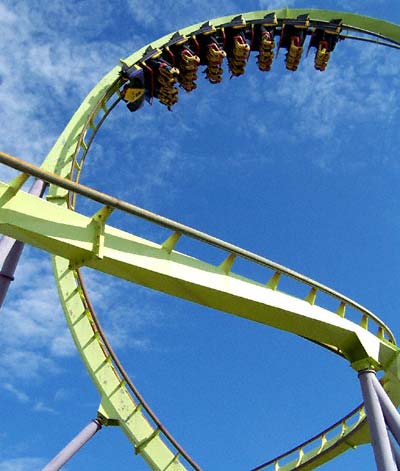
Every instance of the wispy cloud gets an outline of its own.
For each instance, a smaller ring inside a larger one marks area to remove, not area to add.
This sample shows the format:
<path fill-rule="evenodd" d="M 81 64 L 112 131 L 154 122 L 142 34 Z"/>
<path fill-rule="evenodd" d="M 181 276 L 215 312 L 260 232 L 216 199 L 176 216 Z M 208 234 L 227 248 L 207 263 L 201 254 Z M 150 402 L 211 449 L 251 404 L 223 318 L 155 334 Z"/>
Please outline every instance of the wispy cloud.
<path fill-rule="evenodd" d="M 181 0 L 176 1 L 168 0 L 162 3 L 155 0 L 150 0 L 144 3 L 139 0 L 128 0 L 128 4 L 134 21 L 146 29 L 152 29 L 158 31 L 154 39 L 162 35 L 195 23 L 230 14 L 240 13 L 240 8 L 237 2 L 230 0 L 223 0 L 215 3 L 211 0 L 207 0 L 200 2 L 188 2 Z M 162 13 L 167 10 L 169 13 L 167 16 Z"/>
<path fill-rule="evenodd" d="M 316 72 L 312 65 L 312 58 L 304 61 L 296 75 L 288 73 L 272 88 L 262 93 L 268 101 L 293 110 L 293 131 L 303 132 L 307 130 L 313 135 L 324 137 L 335 132 L 338 125 L 345 121 L 361 122 L 372 117 L 379 119 L 392 120 L 395 113 L 394 105 L 397 93 L 395 89 L 387 89 L 387 83 L 378 83 L 377 74 L 392 74 L 399 66 L 395 67 L 392 62 L 387 65 L 381 64 L 381 71 L 373 74 L 368 73 L 373 69 L 377 70 L 379 66 L 376 54 L 371 54 L 371 46 L 366 46 L 364 50 L 356 52 L 354 47 L 346 49 L 351 55 L 351 62 L 345 59 L 344 53 L 339 53 L 337 59 L 334 52 L 328 70 L 323 73 Z M 367 71 L 363 70 L 363 65 L 367 65 Z M 337 47 L 346 47 L 345 44 Z"/>
<path fill-rule="evenodd" d="M 64 388 L 61 388 L 57 390 L 54 396 L 54 401 L 57 402 L 61 402 L 67 400 L 70 396 L 71 392 L 68 390 Z"/>
<path fill-rule="evenodd" d="M 15 374 L 19 376 L 36 376 L 40 370 L 40 363 L 44 360 L 51 371 L 55 371 L 54 363 L 50 356 L 49 348 L 56 339 L 63 338 L 67 331 L 60 306 L 54 281 L 49 257 L 42 253 L 38 253 L 26 247 L 16 272 L 15 281 L 12 283 L 6 303 L 3 308 L 0 320 L 0 340 L 3 346 L 2 356 L 7 355 L 8 362 L 2 364 L 0 371 L 4 373 L 6 368 L 11 372 L 16 368 Z M 67 346 L 62 345 L 64 352 Z"/>
<path fill-rule="evenodd" d="M 41 458 L 32 457 L 28 458 L 19 458 L 0 460 L 0 471 L 30 471 L 40 469 L 47 463 Z"/>
<path fill-rule="evenodd" d="M 157 104 L 132 116 L 123 108 L 107 121 L 107 130 L 95 146 L 86 173 L 88 180 L 96 174 L 96 165 L 102 165 L 102 184 L 115 188 L 115 160 L 106 158 L 112 153 L 130 161 L 131 184 L 122 189 L 120 195 L 148 205 L 149 201 L 162 202 L 176 194 L 177 182 L 189 172 L 206 171 L 218 153 L 200 151 L 192 144 L 200 134 L 207 135 L 207 126 L 228 126 L 234 130 L 233 138 L 252 138 L 266 141 L 292 139 L 307 135 L 309 140 L 330 145 L 337 155 L 340 150 L 335 134 L 338 125 L 346 124 L 349 129 L 371 119 L 381 123 L 398 121 L 398 110 L 400 65 L 391 52 L 378 47 L 353 45 L 347 41 L 338 45 L 325 74 L 313 70 L 311 56 L 295 74 L 263 74 L 255 70 L 254 54 L 249 63 L 249 77 L 228 81 L 217 87 L 210 87 L 199 73 L 199 89 L 189 95 L 182 93 L 178 112 L 169 113 Z M 108 28 L 111 8 L 105 0 L 76 5 L 72 16 L 70 5 L 59 0 L 51 3 L 47 9 L 37 8 L 41 2 L 35 0 L 28 5 L 22 1 L 0 3 L 0 20 L 5 48 L 0 59 L 0 110 L 6 125 L 0 129 L 0 138 L 4 149 L 36 162 L 41 161 L 65 123 L 65 117 L 74 110 L 90 87 L 122 56 L 130 53 L 115 40 L 99 41 L 97 35 Z M 11 375 L 27 378 L 38 377 L 44 364 L 53 374 L 59 371 L 62 360 L 76 353 L 60 309 L 48 257 L 24 256 L 12 289 L 17 295 L 9 299 L 0 319 L 0 340 L 3 346 L 0 376 L 8 381 Z M 146 3 L 129 0 L 127 14 L 135 25 L 145 26 L 146 32 L 139 36 L 130 31 L 129 46 L 136 48 L 164 33 L 201 20 L 240 11 L 240 2 L 226 0 L 216 3 L 209 0 L 192 4 L 180 0 L 161 3 L 154 0 Z M 132 348 L 149 348 L 151 341 L 141 332 L 134 341 L 123 326 L 125 312 L 134 310 L 131 305 L 115 306 L 112 299 L 124 290 L 117 282 L 110 282 L 105 289 L 97 275 L 89 275 L 89 283 L 96 304 L 102 305 L 102 312 L 113 312 L 108 321 L 109 335 L 117 345 L 128 345 Z M 293 1 L 257 1 L 257 8 L 277 8 L 294 5 Z M 242 150 L 234 163 L 254 164 L 265 156 L 250 156 Z M 161 318 L 151 301 L 146 300 L 147 324 Z M 328 152 L 313 157 L 320 168 L 329 168 L 332 155 Z M 129 327 L 138 333 L 140 315 L 129 316 Z M 265 109 L 264 120 L 254 118 L 251 110 L 261 106 Z M 288 120 L 290 129 L 283 134 L 279 125 L 282 119 Z M 272 68 L 283 68 L 283 52 Z M 218 96 L 223 96 L 226 109 L 219 109 Z M 87 21 L 95 8 L 97 22 Z M 170 13 L 160 22 L 166 8 Z M 126 173 L 125 166 L 119 165 L 120 171 Z M 130 128 L 126 126 L 127 117 L 131 120 Z M 385 85 L 375 78 L 385 78 Z M 109 142 L 111 132 L 114 144 Z M 16 92 L 16 83 L 21 85 Z"/>
<path fill-rule="evenodd" d="M 40 353 L 34 351 L 30 351 L 28 346 L 25 350 L 9 349 L 5 349 L 0 355 L 0 361 L 2 365 L 0 372 L 0 377 L 10 381 L 29 380 L 36 380 L 43 376 L 43 372 L 46 371 L 46 375 L 57 373 L 61 370 L 60 369 L 53 360 Z"/>
<path fill-rule="evenodd" d="M 16 387 L 9 383 L 3 383 L 2 388 L 10 393 L 21 403 L 25 403 L 29 402 L 29 396 L 24 392 L 16 388 Z"/>
<path fill-rule="evenodd" d="M 64 359 L 77 354 L 65 321 L 56 292 L 55 283 L 51 271 L 50 260 L 42 254 L 40 258 L 29 248 L 22 258 L 16 274 L 16 279 L 7 299 L 0 318 L 0 341 L 2 345 L 0 356 L 0 378 L 4 380 L 3 387 L 21 402 L 30 399 L 28 395 L 21 392 L 18 385 L 28 381 L 42 381 L 44 371 L 47 377 L 61 373 L 64 368 Z M 159 323 L 162 316 L 155 309 L 149 294 L 140 294 L 140 302 L 135 303 L 136 296 L 132 296 L 132 289 L 125 283 L 121 285 L 119 281 L 110 277 L 105 281 L 104 276 L 88 269 L 85 276 L 94 305 L 99 307 L 99 314 L 104 321 L 104 325 L 113 345 L 118 348 L 146 349 L 151 348 L 151 342 L 146 333 L 146 327 Z"/>
<path fill-rule="evenodd" d="M 286 7 L 290 7 L 296 5 L 296 2 L 293 0 L 259 0 L 258 2 L 260 10 L 261 9 L 266 9 L 270 10 L 281 9 Z"/>
<path fill-rule="evenodd" d="M 42 401 L 39 401 L 35 403 L 33 407 L 33 411 L 41 413 L 43 413 L 58 414 L 58 412 L 53 408 L 47 405 Z"/>
<path fill-rule="evenodd" d="M 51 2 L 45 9 L 36 0 L 27 5 L 25 1 L 5 2 L 1 4 L 2 41 L 4 47 L 0 59 L 0 110 L 3 123 L 8 124 L 0 129 L 0 139 L 3 151 L 40 164 L 67 122 L 66 117 L 71 116 L 86 94 L 110 68 L 116 65 L 120 57 L 124 57 L 145 44 L 146 39 L 136 34 L 134 30 L 121 30 L 121 37 L 106 41 L 98 39 L 99 34 L 108 28 L 111 17 L 118 13 L 105 1 L 98 2 L 93 0 L 74 6 L 72 15 L 70 5 L 60 1 Z M 154 169 L 136 188 L 137 194 L 147 196 L 167 181 L 178 152 L 177 146 L 170 145 L 159 157 Z M 108 163 L 104 158 L 103 143 L 97 140 L 91 152 L 91 166 L 87 164 L 86 172 L 88 177 L 98 161 L 104 166 Z M 107 123 L 107 131 L 114 131 L 126 140 L 126 128 L 120 132 L 120 124 L 111 117 Z M 13 176 L 13 172 L 1 166 L 0 179 L 7 180 Z M 151 122 L 153 118 L 143 113 L 141 121 Z M 130 153 L 130 148 L 125 145 L 119 149 Z M 157 130 L 157 122 L 153 122 L 150 129 Z M 149 41 L 161 33 L 157 31 L 156 36 L 149 34 Z M 135 131 L 131 129 L 131 140 L 135 138 Z M 16 82 L 24 85 L 16 90 Z M 186 15 L 190 16 L 190 9 L 186 8 Z M 96 22 L 90 20 L 96 14 Z M 143 134 L 137 138 L 143 140 Z M 138 5 L 139 14 L 142 6 Z"/>
<path fill-rule="evenodd" d="M 15 2 L 5 2 L 1 4 L 0 23 L 2 27 L 2 53 L 0 59 L 0 110 L 3 122 L 8 124 L 0 129 L 0 138 L 3 150 L 37 163 L 41 162 L 65 124 L 65 117 L 72 113 L 89 90 L 126 52 L 121 44 L 97 39 L 99 32 L 108 26 L 110 5 L 105 1 L 96 2 L 92 1 L 79 5 L 75 5 L 72 14 L 70 5 L 60 1 L 51 2 L 47 9 L 43 9 L 43 4 L 35 0 L 29 3 L 20 0 Z M 10 178 L 11 173 L 2 168 L 0 178 L 5 179 Z M 94 11 L 98 14 L 98 21 L 93 22 L 89 20 Z"/>
<path fill-rule="evenodd" d="M 245 136 L 262 139 L 271 146 L 284 146 L 286 142 L 294 143 L 303 140 L 307 135 L 307 143 L 314 146 L 315 152 L 306 153 L 319 166 L 326 169 L 337 164 L 349 166 L 356 164 L 350 160 L 346 164 L 341 155 L 345 146 L 349 146 L 355 129 L 364 129 L 368 132 L 389 127 L 399 120 L 399 112 L 396 103 L 400 100 L 399 81 L 400 63 L 395 60 L 396 51 L 377 46 L 357 43 L 348 40 L 339 44 L 332 54 L 327 70 L 323 73 L 315 71 L 313 65 L 313 56 L 315 52 L 311 49 L 309 57 L 304 57 L 297 73 L 285 72 L 283 63 L 285 51 L 280 51 L 280 56 L 274 62 L 272 71 L 265 75 L 253 70 L 245 88 L 236 98 L 238 102 L 243 103 L 243 113 L 249 118 L 238 121 L 237 130 Z M 252 117 L 252 107 L 261 107 L 265 110 L 265 119 L 255 123 Z M 228 122 L 232 120 L 236 113 L 227 114 Z M 366 159 L 376 158 L 372 153 Z M 278 76 L 279 68 L 283 73 Z M 247 107 L 246 100 L 252 105 Z M 254 66 L 250 62 L 249 69 Z"/>
<path fill-rule="evenodd" d="M 86 269 L 83 272 L 89 295 L 108 338 L 115 349 L 120 350 L 135 350 L 144 351 L 155 348 L 149 328 L 153 331 L 164 325 L 165 317 L 158 304 L 159 294 L 121 280 Z"/>
<path fill-rule="evenodd" d="M 42 400 L 37 400 L 30 398 L 23 390 L 19 389 L 12 384 L 6 382 L 0 386 L 4 390 L 11 394 L 19 403 L 24 404 L 31 407 L 34 412 L 42 413 L 46 413 L 57 414 L 58 412 L 52 407 L 47 404 Z M 62 396 L 57 400 L 63 400 Z M 56 399 L 54 397 L 54 402 Z"/>

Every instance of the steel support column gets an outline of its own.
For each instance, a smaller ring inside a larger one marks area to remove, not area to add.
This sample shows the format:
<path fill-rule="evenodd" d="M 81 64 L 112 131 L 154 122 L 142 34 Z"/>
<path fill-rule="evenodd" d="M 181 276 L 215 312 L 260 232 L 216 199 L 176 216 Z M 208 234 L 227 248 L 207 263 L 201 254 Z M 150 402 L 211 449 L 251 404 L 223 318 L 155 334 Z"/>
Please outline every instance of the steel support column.
<path fill-rule="evenodd" d="M 8 236 L 4 236 L 0 241 L 0 258 L 2 265 L 0 271 L 0 309 L 3 304 L 5 298 L 10 284 L 14 279 L 14 274 L 22 252 L 24 245 L 23 243 Z M 37 179 L 28 192 L 36 196 L 42 197 L 42 196 L 47 185 L 47 183 Z"/>
<path fill-rule="evenodd" d="M 400 470 L 400 453 L 396 444 L 392 437 L 390 437 L 390 441 L 392 453 L 396 463 L 398 470 Z"/>
<path fill-rule="evenodd" d="M 374 387 L 375 371 L 369 369 L 360 371 L 358 375 L 361 385 L 366 411 L 368 423 L 371 435 L 371 442 L 373 447 L 375 459 L 378 471 L 397 471 L 397 467 L 394 460 L 388 433 L 386 426 L 384 417 L 378 397 Z"/>
<path fill-rule="evenodd" d="M 97 419 L 94 419 L 77 435 L 73 438 L 69 444 L 56 455 L 41 471 L 57 471 L 79 451 L 96 433 L 102 427 L 100 423 Z"/>
<path fill-rule="evenodd" d="M 375 376 L 371 378 L 382 409 L 386 424 L 396 440 L 399 445 L 400 443 L 400 416 L 396 408 L 387 394 L 383 387 Z"/>

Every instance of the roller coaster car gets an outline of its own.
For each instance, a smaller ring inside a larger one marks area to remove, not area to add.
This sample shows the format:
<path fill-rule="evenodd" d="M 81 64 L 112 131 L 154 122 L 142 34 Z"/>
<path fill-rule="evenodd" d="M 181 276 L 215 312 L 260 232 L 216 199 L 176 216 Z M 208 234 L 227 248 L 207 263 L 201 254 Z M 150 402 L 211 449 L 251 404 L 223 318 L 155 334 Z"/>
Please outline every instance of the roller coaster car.
<path fill-rule="evenodd" d="M 127 107 L 132 113 L 138 109 L 143 105 L 145 97 L 144 74 L 143 69 L 135 65 L 129 68 L 126 64 L 123 64 L 120 74 L 121 77 L 126 83 L 121 91 L 121 96 L 123 100 L 127 103 Z"/>
<path fill-rule="evenodd" d="M 326 69 L 331 53 L 334 49 L 339 39 L 342 28 L 342 22 L 341 18 L 336 20 L 332 20 L 328 25 L 323 28 L 316 28 L 312 33 L 308 50 L 312 47 L 316 48 L 315 60 L 314 61 L 314 66 L 316 70 L 323 71 Z"/>
<path fill-rule="evenodd" d="M 297 70 L 303 51 L 303 45 L 306 38 L 309 25 L 309 19 L 308 15 L 300 15 L 294 20 L 286 20 L 282 26 L 282 27 L 278 50 L 282 47 L 287 49 L 286 60 L 286 69 L 293 71 Z"/>
<path fill-rule="evenodd" d="M 159 99 L 160 103 L 164 104 L 170 111 L 172 110 L 172 106 L 178 102 L 178 89 L 174 88 L 174 89 L 168 91 L 161 89 L 158 91 L 156 97 Z"/>
<path fill-rule="evenodd" d="M 211 42 L 208 46 L 207 48 L 207 52 L 206 57 L 208 66 L 216 66 L 221 65 L 225 57 L 226 57 L 226 53 L 217 43 Z"/>
<path fill-rule="evenodd" d="M 157 97 L 161 103 L 167 106 L 169 110 L 178 100 L 177 96 L 178 91 L 175 85 L 177 84 L 179 74 L 179 70 L 160 57 L 155 59 L 151 58 L 142 64 L 144 69 L 145 80 L 149 85 L 151 97 Z"/>
<path fill-rule="evenodd" d="M 139 84 L 134 81 L 129 84 L 125 85 L 121 92 L 122 99 L 127 103 L 127 108 L 132 112 L 136 111 L 143 106 L 144 101 L 145 97 L 145 89 Z"/>
<path fill-rule="evenodd" d="M 206 77 L 212 84 L 220 83 L 222 80 L 223 70 L 221 65 L 223 61 L 226 56 L 226 52 L 215 42 L 210 42 L 207 48 L 206 58 L 207 60 L 207 67 L 205 71 Z"/>
<path fill-rule="evenodd" d="M 242 75 L 245 71 L 245 69 L 250 52 L 250 46 L 247 42 L 244 30 L 238 32 L 238 28 L 227 30 L 227 37 L 226 50 L 228 58 L 228 62 L 229 66 L 232 76 L 238 76 Z"/>
<path fill-rule="evenodd" d="M 279 48 L 283 47 L 284 48 L 289 49 L 291 44 L 291 38 L 295 36 L 299 37 L 302 46 L 304 42 L 306 37 L 309 24 L 309 19 L 308 15 L 300 15 L 297 19 L 293 20 L 285 20 L 282 26 L 279 44 Z"/>
<path fill-rule="evenodd" d="M 325 71 L 326 68 L 330 57 L 329 46 L 327 42 L 325 41 L 320 41 L 315 57 L 314 65 L 315 69 L 321 71 Z"/>
<path fill-rule="evenodd" d="M 192 52 L 189 48 L 186 48 L 181 51 L 180 56 L 180 67 L 186 71 L 191 72 L 196 72 L 198 68 L 200 62 L 200 58 Z"/>
<path fill-rule="evenodd" d="M 210 67 L 207 67 L 204 71 L 205 74 L 207 79 L 208 79 L 211 84 L 216 84 L 221 83 L 222 80 L 223 70 L 221 66 L 214 66 Z"/>
<path fill-rule="evenodd" d="M 274 58 L 274 54 L 273 50 L 275 46 L 275 44 L 272 32 L 267 30 L 261 30 L 261 37 L 259 43 L 259 54 L 257 57 L 257 61 L 259 70 L 264 71 L 270 71 L 272 63 Z"/>
<path fill-rule="evenodd" d="M 247 43 L 245 38 L 243 34 L 238 34 L 233 37 L 233 42 L 232 55 L 235 60 L 242 60 L 247 61 L 250 51 L 250 47 Z"/>
<path fill-rule="evenodd" d="M 223 71 L 221 65 L 227 53 L 224 50 L 226 39 L 224 28 L 222 28 L 218 31 L 208 23 L 205 23 L 199 31 L 192 35 L 190 39 L 190 48 L 199 59 L 199 65 L 207 65 L 207 67 L 204 71 L 208 80 L 212 83 L 221 83 Z"/>
<path fill-rule="evenodd" d="M 197 79 L 197 70 L 201 59 L 195 54 L 188 44 L 189 39 L 180 35 L 179 33 L 175 33 L 166 47 L 164 48 L 163 57 L 175 67 L 179 68 L 179 74 L 178 79 L 180 86 L 189 92 L 197 88 L 195 82 Z"/>
<path fill-rule="evenodd" d="M 276 28 L 278 24 L 277 18 L 275 12 L 267 15 L 261 20 L 251 25 L 250 37 L 251 43 L 251 51 L 258 51 L 257 59 L 257 63 L 260 71 L 270 71 L 274 56 L 273 50 L 275 47 L 274 37 L 276 34 Z"/>
<path fill-rule="evenodd" d="M 226 40 L 224 27 L 217 31 L 210 23 L 205 23 L 199 30 L 191 35 L 189 42 L 189 46 L 192 51 L 199 57 L 200 61 L 199 65 L 208 65 L 208 52 L 210 45 L 214 44 L 218 46 L 218 49 L 224 50 Z"/>
<path fill-rule="evenodd" d="M 296 71 L 298 67 L 303 51 L 303 47 L 301 45 L 301 40 L 299 36 L 292 36 L 290 44 L 288 51 L 286 55 L 286 66 L 287 70 Z"/>
<path fill-rule="evenodd" d="M 188 92 L 194 90 L 197 86 L 195 82 L 197 79 L 197 72 L 200 61 L 200 58 L 196 55 L 189 48 L 185 48 L 180 51 L 179 58 L 180 58 L 179 65 L 180 74 L 179 77 L 179 82 L 182 88 Z"/>
<path fill-rule="evenodd" d="M 265 16 L 264 19 L 258 21 L 251 24 L 249 35 L 251 50 L 254 51 L 260 51 L 261 43 L 263 37 L 267 32 L 272 40 L 276 34 L 276 28 L 278 24 L 277 18 L 275 13 L 272 13 Z"/>

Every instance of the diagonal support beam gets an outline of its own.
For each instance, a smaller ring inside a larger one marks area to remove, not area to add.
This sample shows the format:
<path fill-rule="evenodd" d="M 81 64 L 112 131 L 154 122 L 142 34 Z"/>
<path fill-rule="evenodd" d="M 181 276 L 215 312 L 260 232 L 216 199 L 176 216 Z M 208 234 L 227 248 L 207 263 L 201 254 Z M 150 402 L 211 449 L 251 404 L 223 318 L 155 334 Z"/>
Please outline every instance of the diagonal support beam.
<path fill-rule="evenodd" d="M 389 437 L 390 441 L 391 448 L 393 456 L 395 460 L 397 468 L 400 470 L 400 453 L 396 444 L 392 438 L 393 437 Z"/>
<path fill-rule="evenodd" d="M 398 471 L 392 452 L 391 445 L 384 417 L 374 385 L 375 374 L 374 370 L 367 369 L 359 372 L 359 378 L 363 395 L 371 437 L 371 442 L 373 447 L 375 459 L 378 471 Z"/>
<path fill-rule="evenodd" d="M 372 378 L 372 383 L 378 398 L 379 402 L 381 406 L 385 421 L 398 444 L 400 444 L 400 415 L 397 410 L 397 409 L 378 380 L 374 374 L 371 378 Z"/>
<path fill-rule="evenodd" d="M 14 274 L 20 258 L 24 245 L 22 242 L 7 236 L 4 236 L 0 241 L 0 258 L 1 262 L 0 279 L 0 308 L 1 308 L 7 294 L 10 284 L 14 279 Z M 46 188 L 47 184 L 40 180 L 36 180 L 34 184 L 30 187 L 29 193 L 35 196 L 42 197 Z M 26 180 L 27 174 L 22 174 L 13 181 L 13 188 L 17 191 Z"/>
<path fill-rule="evenodd" d="M 69 444 L 58 453 L 41 471 L 57 471 L 61 469 L 64 464 L 68 462 L 96 433 L 103 427 L 98 419 L 94 419 L 77 435 L 71 440 Z"/>

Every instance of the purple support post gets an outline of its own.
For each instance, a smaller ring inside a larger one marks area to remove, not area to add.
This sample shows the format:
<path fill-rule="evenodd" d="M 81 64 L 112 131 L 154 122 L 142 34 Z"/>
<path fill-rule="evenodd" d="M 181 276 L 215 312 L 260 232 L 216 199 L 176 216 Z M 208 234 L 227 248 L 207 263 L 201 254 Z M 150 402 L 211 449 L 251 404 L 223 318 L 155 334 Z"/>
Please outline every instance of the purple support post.
<path fill-rule="evenodd" d="M 22 242 L 18 241 L 7 236 L 4 236 L 0 241 L 0 258 L 2 265 L 0 271 L 0 308 L 1 308 L 7 293 L 10 284 L 14 279 L 14 273 L 24 246 Z M 37 179 L 28 192 L 36 196 L 42 197 L 46 187 L 47 183 Z"/>
<path fill-rule="evenodd" d="M 376 463 L 378 471 L 398 471 L 392 453 L 389 437 L 384 418 L 377 394 L 374 387 L 373 377 L 375 379 L 375 371 L 369 369 L 360 371 L 358 375 L 361 385 L 371 437 L 371 441 L 373 448 Z"/>
<path fill-rule="evenodd" d="M 387 394 L 383 387 L 375 376 L 372 378 L 375 391 L 378 397 L 386 423 L 389 429 L 393 435 L 399 445 L 400 443 L 400 416 L 396 408 Z"/>
<path fill-rule="evenodd" d="M 57 471 L 68 461 L 95 435 L 97 431 L 101 429 L 101 423 L 96 419 L 90 422 L 79 434 L 74 437 L 72 441 L 53 458 L 41 471 Z"/>
<path fill-rule="evenodd" d="M 400 454 L 398 449 L 391 436 L 390 438 L 390 442 L 392 453 L 396 463 L 398 470 L 400 470 Z"/>
<path fill-rule="evenodd" d="M 3 261 L 0 273 L 0 307 L 2 306 L 8 290 L 10 283 L 14 280 L 14 276 L 15 270 L 17 265 L 24 245 L 22 242 L 18 241 L 7 236 L 3 236 L 3 237 L 0 241 L 0 257 Z"/>

